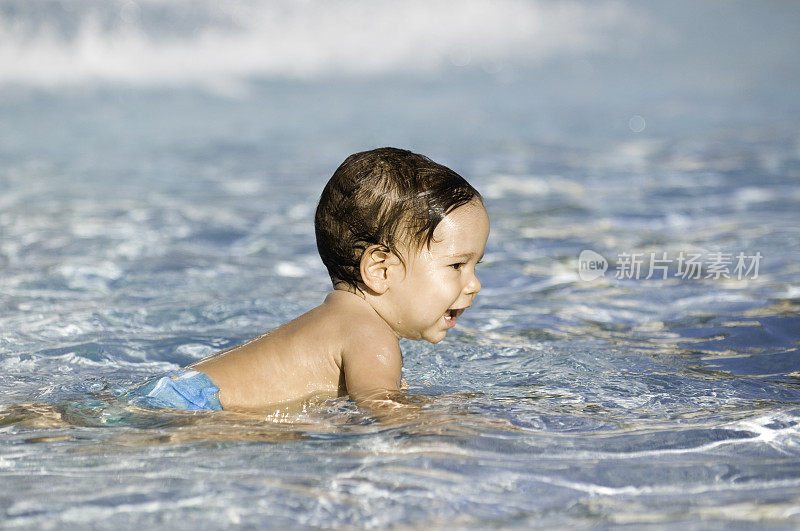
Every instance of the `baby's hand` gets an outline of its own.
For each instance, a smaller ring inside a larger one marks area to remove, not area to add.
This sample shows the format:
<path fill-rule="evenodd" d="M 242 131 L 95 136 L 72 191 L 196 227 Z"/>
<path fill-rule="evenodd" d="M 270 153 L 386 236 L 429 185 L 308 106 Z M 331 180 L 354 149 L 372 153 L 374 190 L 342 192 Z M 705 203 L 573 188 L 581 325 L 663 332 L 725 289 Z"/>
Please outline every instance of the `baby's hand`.
<path fill-rule="evenodd" d="M 423 407 L 428 404 L 433 403 L 433 399 L 425 396 L 408 394 L 400 391 L 382 390 L 376 390 L 372 392 L 355 395 L 351 394 L 350 398 L 354 400 L 358 406 L 369 410 L 371 416 L 384 423 L 396 424 L 409 422 L 417 419 L 424 415 Z"/>

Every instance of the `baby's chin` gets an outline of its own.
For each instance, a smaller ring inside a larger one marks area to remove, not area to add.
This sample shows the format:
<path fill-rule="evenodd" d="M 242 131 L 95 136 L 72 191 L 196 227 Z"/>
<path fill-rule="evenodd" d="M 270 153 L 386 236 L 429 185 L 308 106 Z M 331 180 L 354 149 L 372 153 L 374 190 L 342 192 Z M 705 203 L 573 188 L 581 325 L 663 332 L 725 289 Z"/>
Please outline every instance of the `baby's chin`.
<path fill-rule="evenodd" d="M 407 330 L 406 333 L 399 333 L 400 337 L 414 341 L 419 341 L 423 340 L 435 344 L 441 342 L 446 336 L 447 331 L 437 327 L 432 327 L 432 329 L 419 331 L 414 334 L 409 334 Z"/>
<path fill-rule="evenodd" d="M 424 334 L 419 338 L 434 344 L 441 342 L 446 336 L 446 331 L 437 331 Z"/>

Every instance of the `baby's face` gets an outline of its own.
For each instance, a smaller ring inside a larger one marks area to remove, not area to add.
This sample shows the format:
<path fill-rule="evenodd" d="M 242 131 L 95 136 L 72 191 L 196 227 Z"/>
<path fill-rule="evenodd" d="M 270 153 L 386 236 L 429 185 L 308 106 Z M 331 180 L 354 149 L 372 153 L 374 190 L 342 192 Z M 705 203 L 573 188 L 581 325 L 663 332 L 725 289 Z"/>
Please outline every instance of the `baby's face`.
<path fill-rule="evenodd" d="M 481 202 L 476 198 L 450 212 L 436 228 L 430 250 L 424 245 L 421 250 L 406 257 L 406 274 L 397 276 L 390 289 L 392 308 L 390 325 L 400 337 L 412 339 L 424 339 L 432 343 L 441 341 L 449 329 L 455 326 L 457 317 L 472 304 L 481 287 L 475 271 L 477 262 L 482 258 L 489 233 L 489 218 Z"/>

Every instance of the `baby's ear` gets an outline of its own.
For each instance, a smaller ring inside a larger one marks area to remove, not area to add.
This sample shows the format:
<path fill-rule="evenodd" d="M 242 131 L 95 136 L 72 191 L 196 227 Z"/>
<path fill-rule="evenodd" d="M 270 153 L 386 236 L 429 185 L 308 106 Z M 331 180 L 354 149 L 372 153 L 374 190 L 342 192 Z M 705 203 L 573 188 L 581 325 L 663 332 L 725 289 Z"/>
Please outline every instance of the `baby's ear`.
<path fill-rule="evenodd" d="M 378 294 L 384 294 L 388 288 L 389 269 L 394 266 L 401 264 L 399 258 L 385 246 L 377 245 L 372 245 L 365 250 L 362 256 L 360 264 L 360 269 L 361 277 L 365 285 Z"/>

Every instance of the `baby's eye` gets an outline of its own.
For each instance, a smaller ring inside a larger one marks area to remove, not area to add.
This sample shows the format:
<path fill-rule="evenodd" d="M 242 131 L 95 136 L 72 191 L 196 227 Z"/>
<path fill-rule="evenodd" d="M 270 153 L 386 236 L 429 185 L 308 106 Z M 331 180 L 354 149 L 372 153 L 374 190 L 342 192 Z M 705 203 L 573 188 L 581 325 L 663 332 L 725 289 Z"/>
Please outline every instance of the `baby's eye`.
<path fill-rule="evenodd" d="M 462 263 L 453 263 L 455 264 L 451 264 L 451 268 L 452 267 L 456 270 L 460 269 L 460 267 L 464 264 Z"/>

